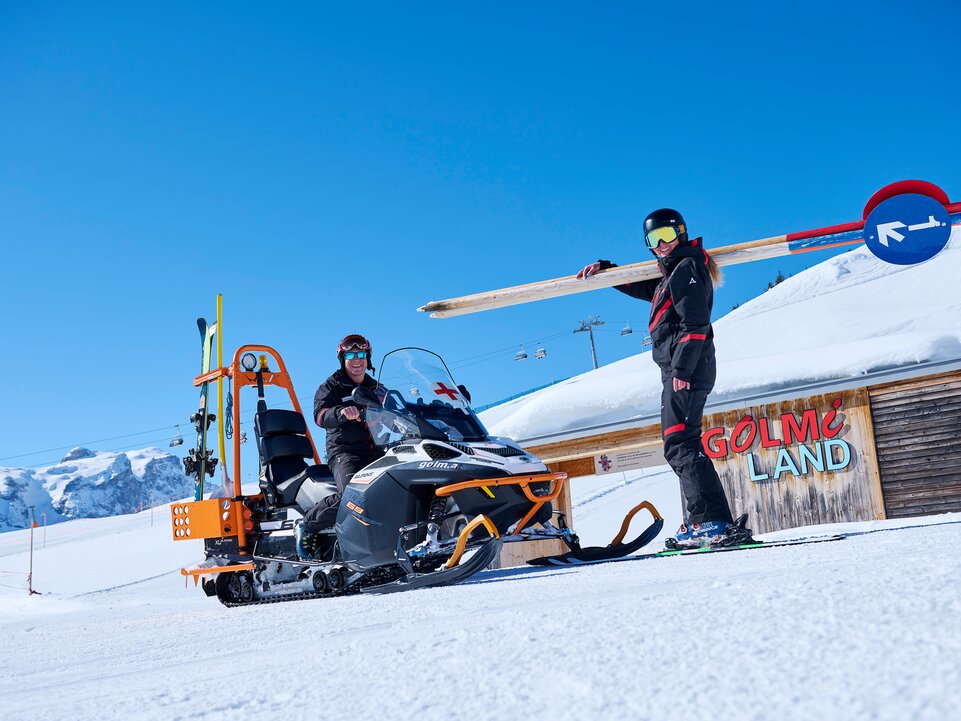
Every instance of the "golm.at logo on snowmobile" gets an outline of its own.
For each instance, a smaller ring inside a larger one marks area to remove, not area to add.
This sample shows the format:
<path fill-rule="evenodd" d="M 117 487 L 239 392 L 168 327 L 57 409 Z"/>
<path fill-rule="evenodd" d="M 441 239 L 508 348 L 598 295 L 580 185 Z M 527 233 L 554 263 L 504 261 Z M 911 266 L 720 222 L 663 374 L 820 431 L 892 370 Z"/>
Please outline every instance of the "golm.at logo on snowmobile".
<path fill-rule="evenodd" d="M 459 468 L 459 464 L 439 461 L 429 461 L 425 462 L 418 463 L 418 469 L 427 469 L 450 470 L 455 470 Z"/>

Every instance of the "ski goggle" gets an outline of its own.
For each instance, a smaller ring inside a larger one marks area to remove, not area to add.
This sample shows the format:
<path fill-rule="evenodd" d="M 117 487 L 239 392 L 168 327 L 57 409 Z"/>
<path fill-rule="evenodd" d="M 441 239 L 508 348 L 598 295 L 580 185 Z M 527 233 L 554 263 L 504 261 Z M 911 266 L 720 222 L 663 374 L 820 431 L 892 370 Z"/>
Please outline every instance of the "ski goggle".
<path fill-rule="evenodd" d="M 356 359 L 367 359 L 368 355 L 366 351 L 361 351 L 359 352 L 348 352 L 344 353 L 344 359 L 348 361 Z"/>
<path fill-rule="evenodd" d="M 655 228 L 645 234 L 645 239 L 647 246 L 651 249 L 655 249 L 662 243 L 670 243 L 679 238 L 680 234 L 684 232 L 684 225 L 676 227 L 674 226 L 666 226 Z"/>
<path fill-rule="evenodd" d="M 350 350 L 362 350 L 369 351 L 371 346 L 368 340 L 359 334 L 352 334 L 345 337 L 338 346 L 338 352 Z"/>

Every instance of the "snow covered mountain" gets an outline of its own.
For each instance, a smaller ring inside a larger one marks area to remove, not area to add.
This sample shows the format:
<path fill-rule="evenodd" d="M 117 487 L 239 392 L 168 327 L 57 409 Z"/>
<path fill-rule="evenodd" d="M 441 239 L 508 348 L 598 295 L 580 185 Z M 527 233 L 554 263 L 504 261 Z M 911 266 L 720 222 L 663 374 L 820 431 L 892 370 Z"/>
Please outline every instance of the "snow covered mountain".
<path fill-rule="evenodd" d="M 961 267 L 961 227 L 954 227 L 948 246 L 930 261 L 912 266 L 891 265 L 877 258 L 864 246 L 827 260 L 796 275 L 746 303 L 714 323 L 718 368 L 716 385 L 710 401 L 718 403 L 808 383 L 851 378 L 870 372 L 961 359 L 961 285 L 956 280 Z M 659 371 L 646 352 L 622 360 L 484 411 L 480 416 L 490 432 L 522 440 L 629 418 L 658 418 L 661 389 Z"/>
<path fill-rule="evenodd" d="M 151 448 L 123 453 L 95 452 L 80 446 L 70 451 L 58 464 L 45 468 L 0 468 L 0 531 L 22 528 L 28 524 L 29 507 L 34 506 L 37 520 L 45 513 L 47 524 L 73 518 L 93 518 L 130 513 L 152 503 L 190 494 L 193 483 L 183 472 L 180 461 L 176 456 Z"/>

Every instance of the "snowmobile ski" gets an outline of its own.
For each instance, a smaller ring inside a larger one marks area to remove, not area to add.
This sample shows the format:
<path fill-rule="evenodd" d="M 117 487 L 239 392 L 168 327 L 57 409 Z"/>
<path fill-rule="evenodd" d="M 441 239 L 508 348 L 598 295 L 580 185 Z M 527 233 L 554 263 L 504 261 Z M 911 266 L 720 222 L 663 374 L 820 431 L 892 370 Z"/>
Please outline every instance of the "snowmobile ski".
<path fill-rule="evenodd" d="M 556 565 L 576 565 L 596 563 L 622 559 L 629 556 L 652 541 L 660 532 L 663 527 L 663 519 L 652 504 L 645 501 L 633 508 L 626 516 L 617 537 L 606 547 L 597 546 L 584 548 L 577 548 L 560 555 L 541 557 L 527 561 L 531 565 L 545 566 Z M 647 509 L 654 519 L 651 525 L 630 542 L 624 543 L 623 539 L 634 516 L 640 509 Z"/>
<path fill-rule="evenodd" d="M 440 570 L 425 574 L 415 574 L 406 576 L 389 583 L 361 588 L 361 593 L 374 594 L 383 594 L 416 589 L 454 584 L 475 574 L 485 568 L 498 557 L 503 541 L 499 538 L 494 538 L 485 543 L 468 559 L 463 563 L 448 569 Z"/>

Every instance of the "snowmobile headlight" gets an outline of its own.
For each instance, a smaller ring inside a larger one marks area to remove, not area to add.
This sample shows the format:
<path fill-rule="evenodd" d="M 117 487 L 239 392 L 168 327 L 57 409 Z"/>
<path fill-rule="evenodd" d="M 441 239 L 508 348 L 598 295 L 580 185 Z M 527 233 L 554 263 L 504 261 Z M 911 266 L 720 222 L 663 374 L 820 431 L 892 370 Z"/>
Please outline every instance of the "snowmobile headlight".
<path fill-rule="evenodd" d="M 255 355 L 251 353 L 245 353 L 240 360 L 242 367 L 248 372 L 252 372 L 256 368 L 257 362 Z"/>

